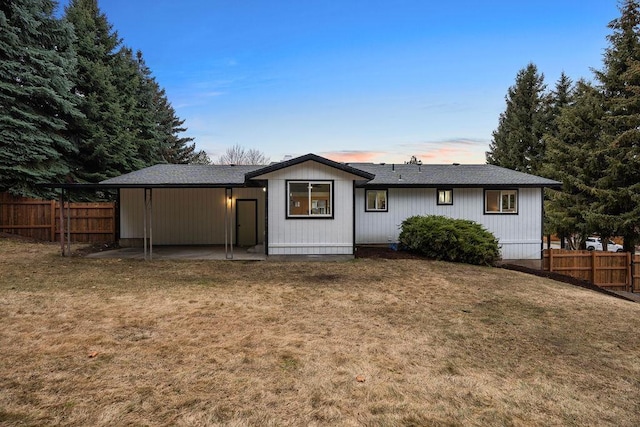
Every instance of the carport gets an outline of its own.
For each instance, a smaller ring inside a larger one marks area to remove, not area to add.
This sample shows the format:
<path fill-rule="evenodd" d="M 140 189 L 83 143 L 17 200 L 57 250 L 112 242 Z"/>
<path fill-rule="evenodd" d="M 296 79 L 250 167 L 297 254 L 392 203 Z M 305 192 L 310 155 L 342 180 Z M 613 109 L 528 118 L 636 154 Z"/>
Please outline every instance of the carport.
<path fill-rule="evenodd" d="M 135 253 L 141 253 L 143 259 L 154 259 L 154 255 L 168 256 L 168 248 L 174 247 L 174 254 L 185 253 L 185 247 L 192 247 L 192 256 L 201 256 L 205 259 L 220 258 L 221 252 L 228 259 L 264 258 L 266 183 L 259 181 L 245 181 L 245 173 L 261 167 L 257 166 L 189 165 L 172 165 L 164 164 L 151 167 L 93 184 L 50 184 L 45 187 L 60 189 L 61 206 L 70 199 L 70 194 L 74 191 L 88 190 L 97 191 L 116 190 L 118 210 L 118 242 L 131 257 L 139 257 Z M 62 254 L 69 255 L 70 234 L 65 232 L 65 212 L 61 209 L 60 221 Z M 206 247 L 209 255 L 203 255 Z M 251 250 L 245 254 L 246 247 Z"/>

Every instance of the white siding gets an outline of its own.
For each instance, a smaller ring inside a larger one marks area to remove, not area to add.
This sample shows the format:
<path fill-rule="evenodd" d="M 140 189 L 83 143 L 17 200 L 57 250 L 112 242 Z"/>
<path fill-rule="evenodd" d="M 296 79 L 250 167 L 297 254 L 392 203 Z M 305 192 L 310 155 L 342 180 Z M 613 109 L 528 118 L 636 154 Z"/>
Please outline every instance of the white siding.
<path fill-rule="evenodd" d="M 153 189 L 152 198 L 152 213 L 153 243 L 160 245 L 224 244 L 225 238 L 224 230 L 225 196 L 225 189 Z M 144 191 L 140 189 L 121 189 L 120 194 L 120 239 L 144 239 Z M 258 241 L 264 243 L 264 216 L 265 212 L 264 191 L 260 188 L 234 188 L 233 193 L 233 210 L 231 216 L 235 221 L 235 199 L 258 199 Z"/>
<path fill-rule="evenodd" d="M 353 254 L 353 180 L 358 177 L 342 171 L 313 161 L 309 161 L 259 177 L 259 179 L 268 179 L 268 255 Z M 333 218 L 316 218 L 312 219 L 300 218 L 286 218 L 288 199 L 286 188 L 286 180 L 333 180 Z"/>
<path fill-rule="evenodd" d="M 415 215 L 444 215 L 452 218 L 469 219 L 481 224 L 499 239 L 503 259 L 539 259 L 541 254 L 542 218 L 541 205 L 542 207 L 541 192 L 540 188 L 521 188 L 518 192 L 518 215 L 508 215 L 484 214 L 484 189 L 453 189 L 453 205 L 436 205 L 436 188 L 420 189 L 407 189 L 389 188 L 388 193 L 388 212 L 365 212 L 365 189 L 356 189 L 356 244 L 383 244 L 397 241 L 402 221 L 408 217 Z"/>

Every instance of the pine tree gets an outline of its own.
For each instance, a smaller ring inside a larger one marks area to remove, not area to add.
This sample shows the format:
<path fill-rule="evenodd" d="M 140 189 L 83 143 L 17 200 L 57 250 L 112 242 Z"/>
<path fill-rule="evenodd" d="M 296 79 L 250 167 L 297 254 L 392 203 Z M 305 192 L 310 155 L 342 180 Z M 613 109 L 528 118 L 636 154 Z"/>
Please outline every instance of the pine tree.
<path fill-rule="evenodd" d="M 531 63 L 518 72 L 514 86 L 509 88 L 506 98 L 506 110 L 500 115 L 498 128 L 493 132 L 493 139 L 490 145 L 490 151 L 486 153 L 487 163 L 501 166 L 519 171 L 536 174 L 542 165 L 545 150 L 543 136 L 546 130 L 548 123 L 547 100 L 544 92 L 546 88 L 543 75 L 539 74 L 536 66 Z"/>
<path fill-rule="evenodd" d="M 47 0 L 13 0 L 0 4 L 0 191 L 7 191 L 15 195 L 34 197 L 49 196 L 48 191 L 37 187 L 36 183 L 57 182 L 63 180 L 70 170 L 65 158 L 75 150 L 73 144 L 64 137 L 68 120 L 78 118 L 80 113 L 76 107 L 76 97 L 71 92 L 71 82 L 67 76 L 73 76 L 76 58 L 72 47 L 73 31 L 69 25 L 56 19 L 53 15 L 55 2 Z"/>
<path fill-rule="evenodd" d="M 610 44 L 604 55 L 604 69 L 595 72 L 604 96 L 604 102 L 607 113 L 605 117 L 608 125 L 605 137 L 607 141 L 606 162 L 603 166 L 605 174 L 600 183 L 600 201 L 598 205 L 599 214 L 602 222 L 624 237 L 625 250 L 632 251 L 640 235 L 640 3 L 636 0 L 626 0 L 620 5 L 621 16 L 610 23 L 609 27 L 613 32 L 607 37 Z"/>

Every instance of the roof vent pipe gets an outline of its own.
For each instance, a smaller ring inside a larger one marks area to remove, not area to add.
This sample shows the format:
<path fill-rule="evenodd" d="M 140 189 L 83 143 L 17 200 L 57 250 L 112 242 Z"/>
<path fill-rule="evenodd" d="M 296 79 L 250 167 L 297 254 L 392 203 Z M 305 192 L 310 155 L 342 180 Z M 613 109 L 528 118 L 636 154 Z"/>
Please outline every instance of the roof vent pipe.
<path fill-rule="evenodd" d="M 392 171 L 395 171 L 395 164 L 392 164 Z"/>

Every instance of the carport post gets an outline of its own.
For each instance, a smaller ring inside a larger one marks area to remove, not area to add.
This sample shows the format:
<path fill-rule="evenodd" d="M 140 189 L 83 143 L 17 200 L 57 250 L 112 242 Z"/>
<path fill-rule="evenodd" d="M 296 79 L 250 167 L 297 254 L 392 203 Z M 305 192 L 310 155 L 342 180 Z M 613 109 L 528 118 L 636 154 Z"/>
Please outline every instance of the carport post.
<path fill-rule="evenodd" d="M 144 194 L 143 199 L 143 248 L 144 258 L 146 261 L 147 257 L 147 190 L 145 187 L 143 190 Z"/>
<path fill-rule="evenodd" d="M 144 198 L 143 221 L 143 234 L 144 260 L 152 259 L 153 255 L 152 219 L 152 188 L 144 188 Z M 149 240 L 147 243 L 147 231 L 149 231 Z M 148 198 L 147 195 L 147 189 L 148 191 Z M 146 250 L 148 246 L 149 250 Z M 147 253 L 149 256 L 147 257 Z"/>
<path fill-rule="evenodd" d="M 153 236 L 152 215 L 152 210 L 153 206 L 152 199 L 152 188 L 150 188 L 149 191 L 149 259 L 152 260 L 153 258 Z"/>
<path fill-rule="evenodd" d="M 224 202 L 225 206 L 225 259 L 233 259 L 233 193 L 233 188 L 225 188 L 225 198 Z"/>
<path fill-rule="evenodd" d="M 71 256 L 71 237 L 70 228 L 71 228 L 70 223 L 71 214 L 69 193 L 67 195 L 67 219 L 66 217 L 67 223 L 67 230 L 66 228 L 67 236 L 67 256 Z"/>
<path fill-rule="evenodd" d="M 59 214 L 60 234 L 61 256 L 65 256 L 65 250 L 64 217 L 64 188 L 61 188 L 60 199 L 60 210 Z"/>

